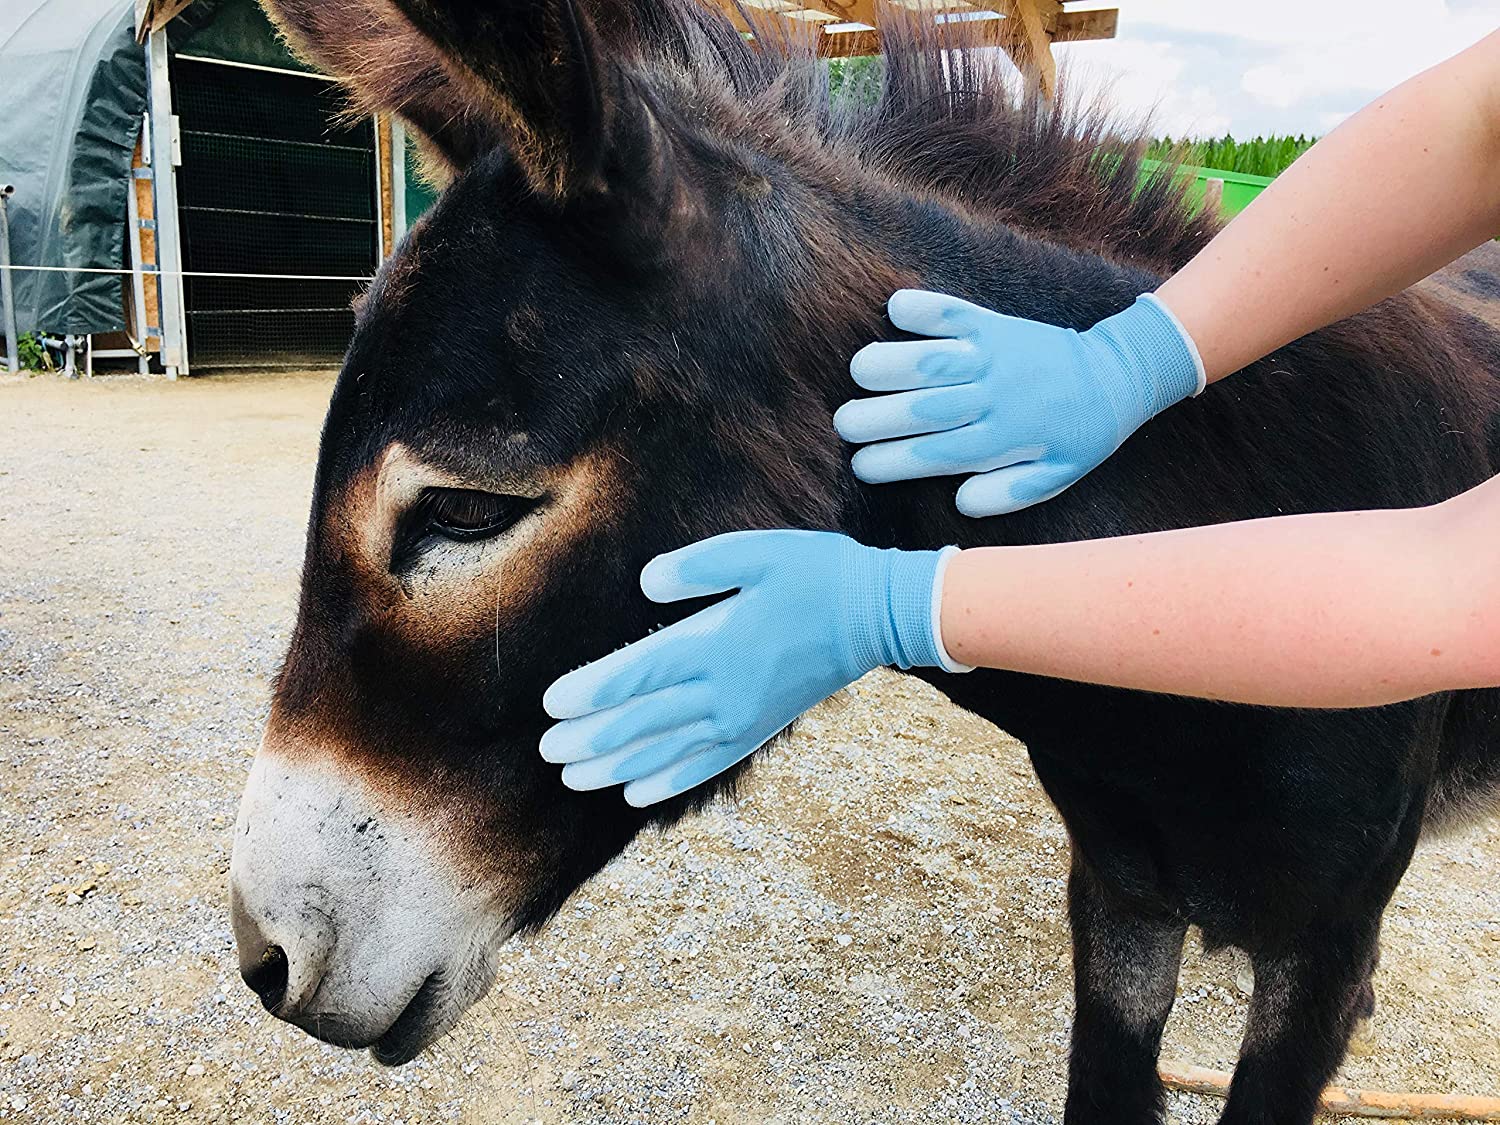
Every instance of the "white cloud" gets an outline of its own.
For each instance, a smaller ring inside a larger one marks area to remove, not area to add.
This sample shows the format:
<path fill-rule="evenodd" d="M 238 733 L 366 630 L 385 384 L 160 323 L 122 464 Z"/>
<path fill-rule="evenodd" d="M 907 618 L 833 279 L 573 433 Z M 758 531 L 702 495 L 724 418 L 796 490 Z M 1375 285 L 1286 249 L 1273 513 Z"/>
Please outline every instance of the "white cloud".
<path fill-rule="evenodd" d="M 1106 48 L 1107 57 L 1081 53 L 1063 56 L 1065 81 L 1073 90 L 1086 96 L 1101 92 L 1119 111 L 1122 117 L 1135 123 L 1149 116 L 1154 133 L 1177 135 L 1219 135 L 1229 129 L 1232 120 L 1222 104 L 1226 93 L 1188 76 L 1188 54 L 1165 40 L 1121 39 L 1104 44 L 1088 44 Z"/>
<path fill-rule="evenodd" d="M 1203 136 L 1231 131 L 1243 137 L 1257 132 L 1324 132 L 1374 96 L 1464 48 L 1500 26 L 1500 0 L 1120 0 L 1119 37 L 1112 41 L 1062 45 L 1057 50 L 1075 84 L 1093 85 L 1110 81 L 1113 100 L 1129 115 L 1154 110 L 1158 131 Z"/>

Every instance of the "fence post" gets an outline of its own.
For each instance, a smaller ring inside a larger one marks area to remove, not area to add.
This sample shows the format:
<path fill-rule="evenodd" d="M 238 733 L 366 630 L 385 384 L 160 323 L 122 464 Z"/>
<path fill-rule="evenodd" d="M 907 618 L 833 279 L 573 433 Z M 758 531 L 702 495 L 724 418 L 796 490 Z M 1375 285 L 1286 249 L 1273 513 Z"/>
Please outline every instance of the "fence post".
<path fill-rule="evenodd" d="M 19 374 L 18 342 L 12 283 L 11 256 L 8 211 L 8 200 L 14 193 L 13 184 L 0 185 L 0 302 L 3 306 L 3 326 L 7 343 L 6 351 L 8 369 L 11 374 Z"/>
<path fill-rule="evenodd" d="M 1204 209 L 1213 215 L 1222 211 L 1225 182 L 1222 178 L 1210 177 L 1205 180 L 1204 201 Z"/>
<path fill-rule="evenodd" d="M 408 228 L 406 197 L 407 176 L 406 171 L 406 161 L 407 141 L 405 128 L 401 119 L 392 115 L 391 167 L 393 208 L 393 246 L 404 238 Z"/>
<path fill-rule="evenodd" d="M 131 300 L 134 333 L 132 343 L 138 352 L 137 368 L 140 375 L 150 372 L 147 354 L 149 339 L 149 323 L 145 302 L 145 284 L 140 212 L 137 191 L 140 181 L 133 166 L 129 172 L 127 196 L 127 228 L 126 235 L 130 258 L 131 276 Z M 143 159 L 149 144 L 148 118 L 143 118 L 139 138 Z"/>
<path fill-rule="evenodd" d="M 10 196 L 15 195 L 15 185 L 3 182 L 0 186 L 0 302 L 5 312 L 5 361 L 13 376 L 21 372 L 20 343 L 15 336 L 15 296 L 10 289 Z"/>
<path fill-rule="evenodd" d="M 166 31 L 163 27 L 151 31 L 147 45 L 151 126 L 152 171 L 155 193 L 157 268 L 162 337 L 162 362 L 169 378 L 189 372 L 186 342 L 185 309 L 181 247 L 175 177 L 175 124 L 172 112 Z"/>

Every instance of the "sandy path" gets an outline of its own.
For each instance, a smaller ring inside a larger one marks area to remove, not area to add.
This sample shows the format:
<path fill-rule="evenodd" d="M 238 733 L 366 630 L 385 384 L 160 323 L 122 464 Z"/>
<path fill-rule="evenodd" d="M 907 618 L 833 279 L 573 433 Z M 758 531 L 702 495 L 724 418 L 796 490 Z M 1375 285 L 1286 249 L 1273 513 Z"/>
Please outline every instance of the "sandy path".
<path fill-rule="evenodd" d="M 290 620 L 326 376 L 264 376 L 185 382 L 0 380 L 0 1121 L 519 1122 L 1057 1122 L 1071 996 L 1062 903 L 1066 839 L 1016 743 L 914 682 L 879 673 L 811 717 L 787 747 L 762 764 L 742 801 L 630 848 L 538 940 L 509 951 L 498 990 L 430 1055 L 397 1072 L 317 1043 L 266 1018 L 237 979 L 223 902 L 231 822 Z M 1388 918 L 1376 1030 L 1344 1069 L 1348 1083 L 1500 1094 L 1500 820 L 1492 818 L 1422 851 Z M 1229 1065 L 1245 1010 L 1240 960 L 1189 949 L 1167 1051 L 1205 1065 Z M 1214 1102 L 1185 1095 L 1172 1100 L 1178 1122 L 1212 1121 Z"/>

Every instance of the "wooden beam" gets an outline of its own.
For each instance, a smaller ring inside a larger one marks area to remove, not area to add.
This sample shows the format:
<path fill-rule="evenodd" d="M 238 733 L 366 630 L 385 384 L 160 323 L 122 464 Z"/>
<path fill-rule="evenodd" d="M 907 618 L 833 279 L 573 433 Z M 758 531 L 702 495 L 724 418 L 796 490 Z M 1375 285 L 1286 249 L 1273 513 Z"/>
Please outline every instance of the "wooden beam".
<path fill-rule="evenodd" d="M 772 39 L 784 38 L 789 44 L 809 43 L 816 44 L 822 41 L 818 23 L 789 19 L 770 8 L 746 5 L 753 8 L 752 18 L 756 26 L 752 27 L 741 14 L 735 5 L 731 4 L 721 9 L 736 29 L 743 34 L 758 38 L 763 36 Z"/>
<path fill-rule="evenodd" d="M 1002 48 L 1014 59 L 1028 50 L 1025 25 L 1017 16 L 987 20 L 974 20 L 953 24 L 956 45 Z M 1050 42 L 1073 42 L 1115 38 L 1118 22 L 1118 9 L 1059 13 L 1054 30 L 1049 36 Z M 824 33 L 817 43 L 819 53 L 826 57 L 841 58 L 880 54 L 881 50 L 881 33 L 877 30 Z M 1049 63 L 1052 59 L 1050 45 L 1044 57 Z M 1050 68 L 1055 83 L 1055 62 Z M 1025 71 L 1032 68 L 1019 62 Z"/>
<path fill-rule="evenodd" d="M 151 32 L 164 27 L 191 4 L 194 0 L 146 0 L 142 3 L 137 1 L 137 38 L 139 42 L 145 43 Z"/>
<path fill-rule="evenodd" d="M 861 23 L 873 26 L 877 25 L 877 0 L 808 0 L 803 6 L 809 9 L 825 12 L 834 17 L 834 22 L 846 22 Z"/>
<path fill-rule="evenodd" d="M 1118 9 L 1061 14 L 1053 42 L 1067 42 L 1113 38 L 1117 27 Z M 1000 48 L 1008 51 L 1016 45 L 1016 37 L 1020 32 L 1018 23 L 1012 19 L 1000 18 L 991 20 L 971 21 L 951 25 L 957 45 Z M 880 54 L 881 50 L 881 36 L 878 30 L 824 33 L 818 43 L 819 53 L 826 57 L 841 58 Z"/>
<path fill-rule="evenodd" d="M 1117 34 L 1119 12 L 1118 8 L 1075 12 L 1065 12 L 1060 15 L 1054 29 L 1052 39 L 1054 43 L 1114 39 Z"/>
<path fill-rule="evenodd" d="M 1035 74 L 1044 95 L 1050 99 L 1056 91 L 1056 64 L 1051 49 L 1049 18 L 1055 23 L 1060 10 L 1057 0 L 1009 0 L 1010 12 L 1007 22 L 1015 22 L 1018 34 L 1011 38 L 1004 49 L 1023 74 Z"/>

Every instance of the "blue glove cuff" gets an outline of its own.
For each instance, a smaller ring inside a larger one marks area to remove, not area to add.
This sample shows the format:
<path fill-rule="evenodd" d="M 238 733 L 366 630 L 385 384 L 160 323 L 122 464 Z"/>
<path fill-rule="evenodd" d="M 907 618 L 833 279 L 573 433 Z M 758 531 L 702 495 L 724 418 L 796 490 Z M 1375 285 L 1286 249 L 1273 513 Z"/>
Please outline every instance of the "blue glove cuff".
<path fill-rule="evenodd" d="M 952 672 L 969 671 L 969 667 L 953 661 L 941 644 L 940 617 L 942 580 L 949 558 L 959 550 L 952 546 L 939 551 L 882 550 L 857 546 L 854 566 L 857 570 L 847 588 L 854 593 L 856 610 L 852 638 L 856 662 L 867 669 L 885 666 L 910 667 L 940 667 Z"/>
<path fill-rule="evenodd" d="M 1186 397 L 1197 397 L 1206 387 L 1207 379 L 1205 366 L 1195 341 L 1173 311 L 1153 292 L 1138 296 L 1137 302 L 1158 313 L 1163 317 L 1185 347 L 1193 366 L 1193 388 Z"/>
<path fill-rule="evenodd" d="M 1202 392 L 1206 383 L 1206 372 L 1194 342 L 1176 318 L 1154 294 L 1143 294 L 1127 309 L 1096 324 L 1084 335 L 1114 353 L 1123 369 L 1138 381 L 1119 390 L 1130 400 L 1118 404 L 1139 417 L 1122 419 L 1128 424 L 1124 436 L 1171 405 Z"/>

